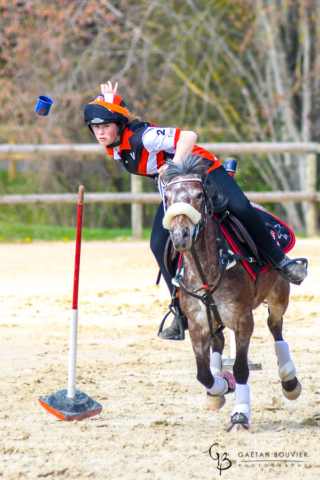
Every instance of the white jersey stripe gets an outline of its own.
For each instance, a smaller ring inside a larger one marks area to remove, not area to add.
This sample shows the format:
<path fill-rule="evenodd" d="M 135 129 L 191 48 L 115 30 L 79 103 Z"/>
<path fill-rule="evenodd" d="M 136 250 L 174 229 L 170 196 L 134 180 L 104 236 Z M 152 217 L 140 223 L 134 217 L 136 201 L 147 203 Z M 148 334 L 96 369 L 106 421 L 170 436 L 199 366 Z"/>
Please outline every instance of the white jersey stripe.
<path fill-rule="evenodd" d="M 176 150 L 175 148 L 174 141 L 176 132 L 176 128 L 166 127 L 149 127 L 144 133 L 142 137 L 142 142 L 144 147 L 149 153 L 147 164 L 147 174 L 152 175 L 157 173 L 157 154 L 162 151 L 174 154 Z"/>
<path fill-rule="evenodd" d="M 149 154 L 147 164 L 147 174 L 150 175 L 157 173 L 157 154 L 154 152 L 149 152 Z"/>

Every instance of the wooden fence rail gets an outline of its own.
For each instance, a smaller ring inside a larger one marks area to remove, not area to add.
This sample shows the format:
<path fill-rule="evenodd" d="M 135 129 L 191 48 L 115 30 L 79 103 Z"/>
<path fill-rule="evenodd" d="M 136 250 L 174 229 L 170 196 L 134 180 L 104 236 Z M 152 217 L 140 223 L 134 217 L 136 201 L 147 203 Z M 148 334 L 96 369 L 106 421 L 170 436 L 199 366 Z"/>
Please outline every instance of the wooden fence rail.
<path fill-rule="evenodd" d="M 320 153 L 320 144 L 311 142 L 306 143 L 302 142 L 284 142 L 278 143 L 274 142 L 251 142 L 249 143 L 198 143 L 199 146 L 213 152 L 217 155 L 261 154 L 270 153 L 288 153 L 297 154 Z M 31 144 L 0 144 L 0 154 L 49 154 L 53 155 L 57 154 L 74 153 L 101 154 L 106 154 L 106 149 L 102 146 L 98 144 L 41 144 L 37 145 Z M 30 159 L 30 156 L 25 155 L 25 160 Z"/>
<path fill-rule="evenodd" d="M 142 208 L 142 204 L 160 204 L 161 199 L 159 193 L 85 193 L 85 203 L 112 203 L 125 204 L 129 203 L 132 205 L 131 216 L 132 234 L 135 239 L 142 239 L 142 225 L 143 221 Z M 44 194 L 6 195 L 0 196 L 0 205 L 30 205 L 53 204 L 78 204 L 78 193 L 73 194 Z M 293 202 L 299 202 L 306 201 L 314 205 L 320 202 L 320 193 L 304 192 L 299 191 L 291 192 L 283 192 L 244 192 L 250 201 L 261 204 L 266 203 Z M 308 236 L 314 236 L 317 234 L 315 222 L 315 230 L 311 230 L 309 224 Z"/>
<path fill-rule="evenodd" d="M 317 234 L 317 204 L 320 200 L 317 190 L 317 155 L 320 151 L 320 144 L 311 142 L 307 143 L 297 142 L 288 143 L 254 142 L 250 143 L 204 143 L 198 145 L 218 155 L 223 155 L 227 156 L 249 154 L 264 154 L 268 153 L 279 154 L 305 154 L 306 186 L 306 192 L 251 192 L 245 193 L 251 201 L 259 203 L 274 202 L 308 202 L 306 221 L 307 236 L 313 236 Z M 9 174 L 14 178 L 16 167 L 16 162 L 33 160 L 41 155 L 80 154 L 86 154 L 87 158 L 94 159 L 97 155 L 106 154 L 105 148 L 97 144 L 32 145 L 28 144 L 21 145 L 3 144 L 0 147 L 0 160 L 9 160 Z M 86 203 L 132 203 L 132 225 L 134 238 L 140 238 L 142 230 L 142 204 L 159 203 L 161 198 L 156 194 L 141 194 L 141 177 L 132 176 L 131 185 L 131 193 L 120 193 L 116 194 L 106 193 L 86 193 Z M 10 195 L 0 196 L 0 204 L 9 204 L 13 205 L 22 204 L 67 203 L 77 203 L 77 194 L 40 194 L 38 195 Z"/>
<path fill-rule="evenodd" d="M 0 205 L 29 205 L 52 204 L 73 204 L 78 202 L 78 193 L 68 194 L 39 194 L 13 195 L 4 195 L 0 196 Z M 107 203 L 130 204 L 160 204 L 161 198 L 158 193 L 85 193 L 85 203 Z M 310 202 L 320 202 L 320 192 L 316 193 L 296 191 L 286 192 L 273 192 L 244 192 L 250 201 L 263 204 L 264 203 L 297 202 L 307 201 Z"/>

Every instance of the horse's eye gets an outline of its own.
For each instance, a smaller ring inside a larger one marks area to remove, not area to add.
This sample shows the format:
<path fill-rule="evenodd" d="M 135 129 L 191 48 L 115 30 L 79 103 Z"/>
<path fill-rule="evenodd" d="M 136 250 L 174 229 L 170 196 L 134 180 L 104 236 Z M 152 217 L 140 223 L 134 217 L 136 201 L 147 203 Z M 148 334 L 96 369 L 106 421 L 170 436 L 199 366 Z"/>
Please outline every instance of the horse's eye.
<path fill-rule="evenodd" d="M 202 200 L 203 198 L 203 193 L 199 193 L 197 197 L 199 199 L 197 200 Z"/>

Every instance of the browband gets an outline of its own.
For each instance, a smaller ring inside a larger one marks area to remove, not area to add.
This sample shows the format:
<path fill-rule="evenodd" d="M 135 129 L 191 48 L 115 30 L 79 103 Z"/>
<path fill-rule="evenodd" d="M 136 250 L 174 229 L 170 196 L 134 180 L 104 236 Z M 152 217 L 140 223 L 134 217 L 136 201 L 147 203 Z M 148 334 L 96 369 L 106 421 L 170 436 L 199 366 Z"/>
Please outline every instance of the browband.
<path fill-rule="evenodd" d="M 187 178 L 189 179 L 184 179 L 180 180 L 172 181 L 171 182 L 167 184 L 167 188 L 168 187 L 174 184 L 184 182 L 189 182 L 196 181 L 202 183 L 202 180 L 198 178 Z"/>

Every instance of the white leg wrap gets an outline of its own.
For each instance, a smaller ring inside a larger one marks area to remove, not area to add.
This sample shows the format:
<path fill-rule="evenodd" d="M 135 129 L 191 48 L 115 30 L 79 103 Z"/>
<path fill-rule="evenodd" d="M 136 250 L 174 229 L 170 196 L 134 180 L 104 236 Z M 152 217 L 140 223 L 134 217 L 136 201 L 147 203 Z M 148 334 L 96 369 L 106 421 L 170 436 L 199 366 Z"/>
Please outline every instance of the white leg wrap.
<path fill-rule="evenodd" d="M 229 387 L 228 384 L 227 380 L 221 377 L 214 377 L 214 382 L 213 386 L 209 389 L 207 389 L 207 392 L 212 395 L 214 396 L 221 395 L 225 394 L 228 390 Z"/>
<path fill-rule="evenodd" d="M 222 371 L 222 361 L 221 356 L 218 352 L 214 352 L 211 354 L 210 361 L 210 369 L 213 376 L 217 373 Z"/>
<path fill-rule="evenodd" d="M 248 385 L 246 384 L 240 384 L 236 383 L 235 396 L 234 406 L 232 412 L 232 416 L 236 413 L 244 413 L 249 420 L 251 416 L 250 405 L 250 389 Z"/>
<path fill-rule="evenodd" d="M 291 359 L 289 349 L 287 342 L 283 341 L 275 341 L 275 349 L 278 361 L 279 368 L 278 371 L 279 376 L 282 381 L 286 381 L 294 379 L 296 375 L 296 370 L 294 365 Z"/>
<path fill-rule="evenodd" d="M 282 381 L 288 381 L 294 379 L 296 375 L 296 369 L 292 361 L 290 360 L 278 370 L 279 376 Z"/>

